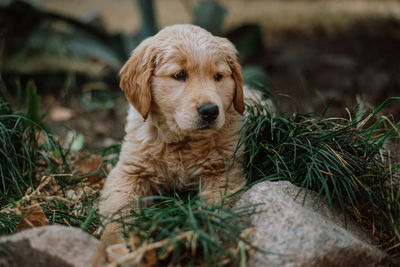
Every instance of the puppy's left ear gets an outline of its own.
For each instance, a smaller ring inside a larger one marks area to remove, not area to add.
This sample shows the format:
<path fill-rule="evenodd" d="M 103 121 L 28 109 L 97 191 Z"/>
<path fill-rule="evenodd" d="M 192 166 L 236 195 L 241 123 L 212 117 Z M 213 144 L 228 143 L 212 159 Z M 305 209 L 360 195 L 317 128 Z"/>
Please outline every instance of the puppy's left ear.
<path fill-rule="evenodd" d="M 232 77 L 235 83 L 235 92 L 233 100 L 233 104 L 235 109 L 239 114 L 243 114 L 245 110 L 244 98 L 243 93 L 243 77 L 242 77 L 240 64 L 238 62 L 236 54 L 238 53 L 234 46 L 229 40 L 225 38 L 217 37 L 218 40 L 223 53 L 226 55 L 229 66 L 232 72 Z"/>
<path fill-rule="evenodd" d="M 243 78 L 241 72 L 241 68 L 235 56 L 235 58 L 229 60 L 228 63 L 230 66 L 232 72 L 232 76 L 235 83 L 235 94 L 233 99 L 233 103 L 236 111 L 240 114 L 243 114 L 245 110 L 244 98 L 243 93 Z"/>

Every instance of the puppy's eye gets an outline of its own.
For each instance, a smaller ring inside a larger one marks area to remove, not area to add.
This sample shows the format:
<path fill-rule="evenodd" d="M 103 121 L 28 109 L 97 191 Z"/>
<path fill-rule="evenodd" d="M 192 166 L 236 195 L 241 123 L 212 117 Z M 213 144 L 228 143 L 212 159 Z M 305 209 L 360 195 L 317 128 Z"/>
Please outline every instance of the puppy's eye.
<path fill-rule="evenodd" d="M 187 74 L 185 70 L 183 70 L 171 76 L 174 79 L 180 81 L 185 81 L 187 77 Z"/>
<path fill-rule="evenodd" d="M 219 81 L 223 78 L 223 75 L 219 73 L 218 73 L 214 75 L 214 80 L 218 82 Z"/>

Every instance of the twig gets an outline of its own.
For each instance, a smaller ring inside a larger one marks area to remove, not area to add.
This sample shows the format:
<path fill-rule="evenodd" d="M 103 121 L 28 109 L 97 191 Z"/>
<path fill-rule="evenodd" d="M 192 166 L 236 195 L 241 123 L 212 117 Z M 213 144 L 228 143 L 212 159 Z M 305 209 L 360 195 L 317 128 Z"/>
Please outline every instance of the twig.
<path fill-rule="evenodd" d="M 135 263 L 139 263 L 138 258 L 141 259 L 142 255 L 148 251 L 164 247 L 171 239 L 167 238 L 160 241 L 143 246 L 142 246 L 133 252 L 126 255 L 122 257 L 114 263 L 113 262 L 112 266 L 117 266 L 123 263 L 131 260 L 135 260 Z M 179 234 L 176 236 L 176 240 L 189 239 L 193 237 L 195 233 L 194 231 L 187 231 L 189 232 L 184 232 Z"/>

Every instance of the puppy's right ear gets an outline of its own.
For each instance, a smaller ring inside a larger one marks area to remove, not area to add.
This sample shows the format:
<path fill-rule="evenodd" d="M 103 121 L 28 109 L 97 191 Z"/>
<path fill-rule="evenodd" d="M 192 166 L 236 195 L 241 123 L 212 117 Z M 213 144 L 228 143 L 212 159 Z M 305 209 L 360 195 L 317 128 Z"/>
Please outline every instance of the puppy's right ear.
<path fill-rule="evenodd" d="M 152 36 L 143 41 L 133 52 L 131 56 L 121 69 L 120 74 L 121 78 L 120 82 L 120 86 L 124 92 L 127 99 L 142 116 L 146 120 L 150 111 L 151 103 L 151 79 L 155 66 L 155 55 L 156 57 L 155 49 L 151 46 L 152 40 Z"/>

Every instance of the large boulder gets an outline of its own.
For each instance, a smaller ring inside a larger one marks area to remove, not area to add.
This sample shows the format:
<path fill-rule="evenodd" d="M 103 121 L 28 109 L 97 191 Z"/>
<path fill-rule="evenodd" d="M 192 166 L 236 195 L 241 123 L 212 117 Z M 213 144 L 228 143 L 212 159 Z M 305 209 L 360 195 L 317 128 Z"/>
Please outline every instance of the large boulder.
<path fill-rule="evenodd" d="M 316 266 L 326 267 L 331 266 L 376 266 L 386 258 L 386 254 L 373 245 L 374 241 L 364 230 L 348 217 L 345 223 L 343 214 L 338 209 L 333 213 L 327 204 L 322 200 L 316 201 L 316 193 L 309 191 L 305 195 L 305 190 L 301 191 L 295 186 L 289 182 L 283 182 L 263 182 L 255 185 L 244 194 L 236 205 L 237 207 L 254 204 L 261 204 L 256 208 L 257 212 L 250 217 L 251 222 L 255 229 L 254 233 L 250 236 L 250 241 L 261 251 L 255 251 L 249 260 L 249 266 L 267 266 L 271 267 L 275 266 L 296 267 L 305 266 L 309 267 Z"/>
<path fill-rule="evenodd" d="M 0 237 L 0 266 L 11 267 L 15 267 L 19 266 L 30 267 L 44 266 L 49 267 L 53 266 L 57 267 L 88 266 L 92 266 L 100 241 L 78 228 L 55 225 L 47 226 L 28 229 L 10 236 Z"/>

